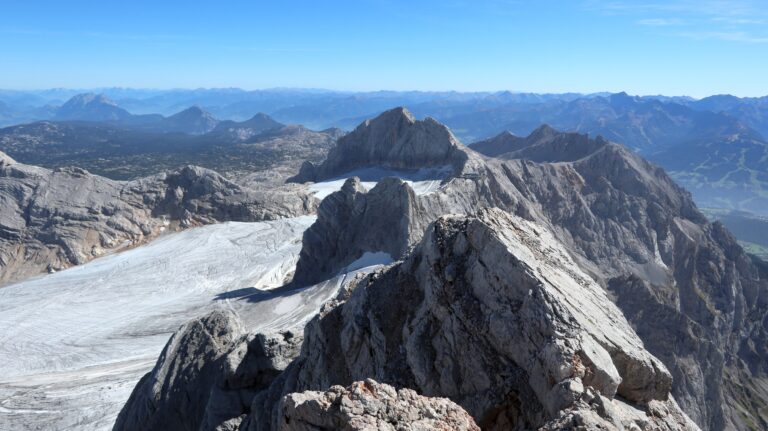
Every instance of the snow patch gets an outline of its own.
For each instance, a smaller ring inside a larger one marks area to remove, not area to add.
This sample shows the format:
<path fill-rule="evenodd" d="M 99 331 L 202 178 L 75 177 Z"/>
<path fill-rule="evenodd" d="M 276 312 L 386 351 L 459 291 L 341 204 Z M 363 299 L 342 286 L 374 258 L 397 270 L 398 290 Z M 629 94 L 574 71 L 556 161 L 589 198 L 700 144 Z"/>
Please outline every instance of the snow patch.
<path fill-rule="evenodd" d="M 416 171 L 407 171 L 397 170 L 381 167 L 372 167 L 354 170 L 338 177 L 321 182 L 311 184 L 309 187 L 310 192 L 314 192 L 317 199 L 323 199 L 332 193 L 341 189 L 344 183 L 348 178 L 355 177 L 360 178 L 361 184 L 369 190 L 374 187 L 382 179 L 388 177 L 395 177 L 399 178 L 410 185 L 418 195 L 426 194 L 438 191 L 444 179 L 448 178 L 453 169 L 449 164 L 445 166 L 432 168 L 422 168 Z"/>

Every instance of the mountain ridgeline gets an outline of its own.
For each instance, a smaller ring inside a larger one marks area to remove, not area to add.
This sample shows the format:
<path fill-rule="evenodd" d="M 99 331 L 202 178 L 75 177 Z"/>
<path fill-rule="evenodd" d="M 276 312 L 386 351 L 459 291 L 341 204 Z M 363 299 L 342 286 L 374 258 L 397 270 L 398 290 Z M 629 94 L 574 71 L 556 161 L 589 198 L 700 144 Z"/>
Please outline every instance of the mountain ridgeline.
<path fill-rule="evenodd" d="M 380 399 L 379 383 L 413 390 L 426 397 L 447 397 L 467 412 L 482 429 L 646 429 L 679 430 L 764 429 L 768 421 L 768 267 L 746 254 L 722 224 L 708 222 L 688 194 L 663 171 L 632 151 L 608 140 L 541 127 L 525 138 L 504 135 L 478 145 L 479 152 L 460 143 L 447 127 L 433 119 L 419 120 L 400 107 L 365 122 L 340 140 L 323 163 L 305 164 L 293 181 L 302 182 L 341 177 L 350 170 L 382 166 L 405 170 L 428 166 L 447 166 L 451 171 L 438 190 L 418 196 L 407 183 L 392 177 L 368 189 L 354 177 L 320 203 L 315 224 L 305 231 L 292 287 L 322 283 L 368 253 L 387 253 L 395 263 L 350 279 L 300 334 L 260 334 L 253 338 L 237 338 L 238 316 L 209 316 L 182 328 L 171 340 L 152 371 L 139 382 L 115 424 L 115 430 L 162 429 L 169 423 L 183 423 L 186 429 L 292 430 L 334 428 L 358 415 L 376 419 L 378 412 L 331 405 L 345 392 L 358 401 L 365 387 L 374 399 Z M 450 419 L 469 426 L 453 409 Z M 206 352 L 201 358 L 187 352 Z"/>
<path fill-rule="evenodd" d="M 466 143 L 482 141 L 505 132 L 526 136 L 542 124 L 548 124 L 558 130 L 600 136 L 627 146 L 666 169 L 674 179 L 691 191 L 700 207 L 745 211 L 768 216 L 768 171 L 763 161 L 768 155 L 768 98 L 739 98 L 721 94 L 698 100 L 684 97 L 630 96 L 625 93 L 565 94 L 423 92 L 336 93 L 327 91 L 277 90 L 246 91 L 234 89 L 144 91 L 125 89 L 104 89 L 102 94 L 74 94 L 70 91 L 51 91 L 43 93 L 0 92 L 0 124 L 15 125 L 34 121 L 87 122 L 130 130 L 103 137 L 104 133 L 84 129 L 77 132 L 79 139 L 87 139 L 91 132 L 101 136 L 101 141 L 109 145 L 124 146 L 123 134 L 130 136 L 131 143 L 159 142 L 161 150 L 169 145 L 180 147 L 188 139 L 175 134 L 206 135 L 218 127 L 218 117 L 249 123 L 231 129 L 244 130 L 232 133 L 240 138 L 226 141 L 244 143 L 244 139 L 256 139 L 255 131 L 278 126 L 268 121 L 259 127 L 253 113 L 262 112 L 283 124 L 302 124 L 315 130 L 334 128 L 353 129 L 361 122 L 394 105 L 408 105 L 418 118 L 432 117 L 447 125 Z M 116 178 L 127 179 L 126 163 L 134 169 L 152 165 L 150 159 L 143 157 L 112 162 L 83 158 L 72 152 L 66 162 Z M 22 162 L 58 167 L 66 161 L 49 160 L 38 153 L 38 159 L 27 159 L 6 145 L 0 148 Z M 221 171 L 227 169 L 224 157 L 209 165 L 203 164 L 209 157 L 199 156 L 187 161 Z M 155 170 L 176 168 L 169 157 L 161 156 Z M 208 147 L 213 156 L 225 150 Z M 10 139 L 24 141 L 9 130 Z M 62 103 L 58 98 L 71 97 Z"/>
<path fill-rule="evenodd" d="M 133 180 L 163 171 L 179 169 L 186 165 L 197 165 L 218 171 L 233 179 L 261 173 L 263 177 L 285 178 L 305 160 L 320 161 L 342 131 L 337 129 L 315 132 L 300 126 L 289 126 L 278 122 L 265 114 L 257 114 L 242 122 L 228 120 L 220 121 L 196 105 L 169 117 L 157 115 L 130 115 L 103 96 L 83 95 L 74 98 L 60 108 L 60 121 L 43 121 L 0 129 L 0 150 L 21 162 L 54 169 L 75 166 L 116 180 Z"/>

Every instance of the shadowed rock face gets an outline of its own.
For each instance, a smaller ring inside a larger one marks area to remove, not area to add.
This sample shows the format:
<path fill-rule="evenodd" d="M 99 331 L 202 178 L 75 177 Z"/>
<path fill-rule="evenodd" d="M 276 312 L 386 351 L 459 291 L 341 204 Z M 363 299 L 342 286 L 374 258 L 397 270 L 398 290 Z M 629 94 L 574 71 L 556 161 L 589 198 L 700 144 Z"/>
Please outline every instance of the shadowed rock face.
<path fill-rule="evenodd" d="M 250 407 L 250 400 L 257 391 L 265 389 L 299 352 L 302 338 L 288 331 L 268 335 L 262 334 L 252 335 L 246 334 L 238 317 L 230 311 L 218 310 L 184 325 L 170 339 L 153 370 L 142 378 L 118 417 L 114 430 L 135 430 L 230 429 L 243 420 Z"/>
<path fill-rule="evenodd" d="M 350 133 L 340 138 L 323 163 L 317 166 L 311 163 L 305 163 L 298 175 L 290 180 L 296 182 L 319 181 L 337 176 L 361 167 L 374 166 L 405 170 L 450 165 L 459 167 L 465 157 L 459 149 L 461 145 L 447 127 L 430 118 L 420 121 L 415 120 L 412 114 L 404 108 L 395 108 L 380 115 L 374 119 L 367 120 Z"/>
<path fill-rule="evenodd" d="M 748 430 L 751 424 L 768 424 L 764 408 L 768 395 L 766 340 L 768 336 L 768 292 L 765 269 L 755 265 L 720 224 L 709 224 L 693 203 L 688 193 L 676 185 L 664 172 L 623 147 L 598 138 L 594 140 L 576 134 L 559 134 L 545 127 L 525 139 L 529 147 L 519 144 L 515 154 L 535 154 L 539 162 L 503 157 L 488 160 L 469 149 L 462 148 L 467 157 L 458 174 L 446 182 L 439 192 L 414 198 L 402 215 L 408 219 L 410 235 L 406 236 L 397 222 L 378 236 L 403 241 L 398 249 L 405 250 L 417 242 L 428 222 L 446 213 L 468 214 L 481 207 L 498 207 L 551 229 L 582 268 L 604 286 L 608 286 L 633 325 L 639 331 L 650 351 L 664 360 L 677 383 L 672 390 L 682 407 L 696 422 L 709 429 L 735 428 Z M 367 238 L 345 234 L 346 247 L 333 246 L 336 250 L 349 251 L 349 256 L 337 252 L 324 262 L 337 270 L 358 254 Z M 330 246 L 314 241 L 303 244 L 317 256 Z M 319 215 L 315 229 L 327 224 L 324 215 L 336 212 L 328 209 Z M 638 290 L 636 283 L 622 283 L 626 278 L 644 280 L 646 287 Z M 399 193 L 379 202 L 400 202 Z M 353 233 L 360 229 L 346 224 L 345 233 Z M 655 309 L 661 314 L 636 311 Z M 679 325 L 666 325 L 667 320 Z M 323 238 L 319 232 L 313 238 Z"/>
<path fill-rule="evenodd" d="M 672 378 L 662 363 L 647 352 L 617 307 L 607 297 L 603 289 L 579 269 L 550 232 L 495 208 L 470 217 L 445 217 L 432 224 L 422 242 L 404 262 L 355 283 L 345 301 L 324 311 L 307 327 L 301 355 L 265 393 L 254 398 L 250 430 L 278 429 L 281 406 L 272 403 L 282 394 L 347 384 L 366 376 L 399 387 L 413 388 L 426 396 L 449 397 L 467 410 L 484 429 L 533 429 L 572 414 L 593 414 L 598 423 L 623 427 L 650 422 L 657 429 L 697 429 L 670 398 Z M 667 413 L 655 418 L 649 410 L 659 408 Z"/>
<path fill-rule="evenodd" d="M 303 245 L 293 282 L 298 285 L 311 285 L 330 278 L 367 252 L 384 252 L 392 256 L 402 256 L 407 250 L 416 228 L 420 237 L 422 230 L 410 223 L 416 218 L 410 212 L 414 209 L 415 193 L 408 185 L 396 178 L 387 178 L 381 181 L 368 193 L 364 188 L 357 177 L 348 179 L 340 191 L 332 194 L 322 201 L 318 210 L 318 217 L 321 221 L 313 225 L 303 236 Z"/>
<path fill-rule="evenodd" d="M 56 270 L 84 263 L 109 251 L 144 243 L 167 229 L 176 229 L 221 221 L 258 221 L 311 213 L 316 205 L 313 198 L 297 191 L 257 191 L 236 185 L 213 171 L 197 167 L 187 167 L 178 171 L 127 182 L 116 181 L 90 174 L 85 170 L 74 168 L 51 170 L 20 164 L 0 152 L 0 285 L 51 270 Z"/>
<path fill-rule="evenodd" d="M 384 251 L 404 262 L 354 285 L 307 327 L 302 355 L 266 389 L 255 394 L 245 428 L 260 430 L 277 428 L 282 396 L 297 391 L 322 391 L 368 378 L 431 396 L 447 396 L 464 408 L 485 428 L 621 427 L 631 423 L 663 429 L 695 429 L 680 409 L 705 429 L 759 429 L 768 423 L 764 408 L 767 398 L 768 293 L 766 269 L 753 263 L 721 225 L 708 223 L 689 198 L 664 172 L 617 144 L 543 129 L 517 150 L 528 158 L 487 158 L 457 143 L 453 176 L 436 192 L 416 197 L 400 180 L 385 180 L 367 192 L 354 179 L 322 203 L 316 223 L 305 237 L 296 277 L 308 281 L 329 277 L 365 252 Z M 459 214 L 430 225 L 444 214 Z M 475 215 L 479 208 L 500 208 Z"/>

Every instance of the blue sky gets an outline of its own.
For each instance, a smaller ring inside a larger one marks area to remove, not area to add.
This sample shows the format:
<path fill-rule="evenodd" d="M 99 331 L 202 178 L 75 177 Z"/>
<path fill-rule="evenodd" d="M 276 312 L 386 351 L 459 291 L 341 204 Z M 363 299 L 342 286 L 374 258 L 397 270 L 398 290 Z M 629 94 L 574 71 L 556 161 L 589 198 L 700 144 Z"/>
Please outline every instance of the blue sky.
<path fill-rule="evenodd" d="M 567 92 L 626 91 L 632 94 L 705 95 L 723 93 L 750 96 L 768 95 L 768 1 L 741 0 L 723 1 L 668 0 L 655 2 L 586 0 L 559 1 L 471 0 L 411 1 L 379 0 L 333 1 L 222 1 L 218 2 L 130 1 L 6 1 L 0 5 L 0 88 L 96 87 L 117 86 L 152 88 L 204 87 L 239 87 L 243 88 L 306 87 L 345 90 L 422 90 Z"/>

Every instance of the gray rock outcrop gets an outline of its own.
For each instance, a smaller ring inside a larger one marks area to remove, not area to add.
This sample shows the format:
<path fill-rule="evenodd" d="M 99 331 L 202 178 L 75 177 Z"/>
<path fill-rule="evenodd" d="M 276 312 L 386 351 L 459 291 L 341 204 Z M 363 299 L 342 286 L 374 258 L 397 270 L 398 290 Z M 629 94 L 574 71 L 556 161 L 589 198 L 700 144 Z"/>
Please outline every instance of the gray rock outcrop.
<path fill-rule="evenodd" d="M 238 317 L 230 311 L 218 310 L 184 325 L 170 339 L 159 358 L 153 370 L 141 379 L 115 422 L 114 430 L 225 430 L 236 429 L 249 411 L 251 399 L 257 391 L 265 389 L 289 364 L 299 353 L 302 338 L 289 330 L 273 334 L 246 334 Z"/>
<path fill-rule="evenodd" d="M 324 392 L 310 391 L 288 394 L 283 402 L 282 416 L 279 429 L 283 431 L 310 431 L 320 429 L 374 431 L 436 431 L 441 430 L 470 431 L 480 431 L 471 416 L 450 400 L 443 398 L 431 398 L 420 396 L 414 391 L 409 389 L 397 390 L 391 386 L 368 380 L 353 383 L 348 387 L 335 386 Z"/>
<path fill-rule="evenodd" d="M 304 233 L 303 245 L 293 281 L 298 285 L 311 285 L 327 279 L 337 274 L 340 270 L 359 258 L 366 252 L 384 252 L 394 257 L 403 256 L 414 238 L 419 239 L 425 226 L 419 226 L 412 221 L 424 219 L 414 215 L 416 195 L 408 185 L 396 178 L 386 178 L 379 182 L 369 193 L 360 183 L 358 178 L 354 177 L 347 180 L 340 191 L 332 194 L 325 198 L 318 208 L 318 221 Z"/>
<path fill-rule="evenodd" d="M 334 177 L 358 168 L 374 166 L 406 170 L 414 170 L 427 167 L 440 167 L 449 165 L 458 168 L 463 162 L 465 155 L 460 149 L 461 145 L 448 128 L 430 117 L 420 122 L 405 108 L 396 108 L 383 113 L 374 119 L 365 121 L 353 131 L 339 139 L 322 164 L 316 165 L 308 162 L 303 165 L 298 175 L 289 180 L 296 182 L 320 181 Z"/>
<path fill-rule="evenodd" d="M 752 260 L 721 225 L 708 223 L 688 195 L 661 170 L 616 143 L 543 129 L 514 151 L 491 159 L 456 143 L 452 176 L 435 192 L 416 196 L 405 182 L 389 178 L 367 192 L 354 178 L 322 203 L 316 223 L 305 236 L 295 278 L 308 283 L 332 276 L 366 252 L 383 251 L 404 261 L 350 286 L 306 328 L 302 354 L 265 389 L 256 391 L 243 428 L 253 430 L 278 429 L 281 400 L 288 393 L 325 390 L 334 385 L 346 385 L 369 378 L 397 387 L 413 389 L 425 396 L 449 397 L 468 411 L 482 428 L 523 429 L 531 427 L 605 429 L 696 429 L 689 417 L 704 429 L 760 429 L 768 426 L 768 350 L 768 266 Z M 328 162 L 328 175 L 387 162 L 385 157 L 360 158 L 350 149 L 354 162 Z M 386 116 L 363 124 L 363 128 L 402 124 Z M 500 208 L 475 215 L 479 208 Z M 372 140 L 389 148 L 392 141 Z"/>
<path fill-rule="evenodd" d="M 189 166 L 178 171 L 127 182 L 110 180 L 77 168 L 50 170 L 18 163 L 0 152 L 0 285 L 41 273 L 80 264 L 111 251 L 144 243 L 165 231 L 224 221 L 259 221 L 312 213 L 317 206 L 314 198 L 291 187 L 275 190 L 255 190 L 240 186 L 207 169 Z"/>
<path fill-rule="evenodd" d="M 662 359 L 674 377 L 673 393 L 683 409 L 699 424 L 709 429 L 768 427 L 765 407 L 768 403 L 768 352 L 764 346 L 768 345 L 768 285 L 764 266 L 756 265 L 719 223 L 710 224 L 696 208 L 688 192 L 680 188 L 661 170 L 625 148 L 599 138 L 593 140 L 574 134 L 554 134 L 544 127 L 530 141 L 534 149 L 518 148 L 518 154 L 536 154 L 537 162 L 528 159 L 486 158 L 465 147 L 466 161 L 459 171 L 437 192 L 412 199 L 402 217 L 406 217 L 410 235 L 403 235 L 402 223 L 380 224 L 387 230 L 377 235 L 402 242 L 392 249 L 406 250 L 420 238 L 419 228 L 443 214 L 469 214 L 481 207 L 498 207 L 550 229 L 567 248 L 581 268 L 610 290 L 653 354 Z M 338 250 L 325 261 L 325 274 L 341 269 L 367 246 L 369 235 L 354 235 L 365 228 L 347 224 L 344 228 L 345 248 L 332 241 L 307 241 L 303 246 L 320 257 L 326 249 Z M 316 228 L 327 224 L 324 215 L 337 212 L 329 209 L 319 214 Z M 645 281 L 645 289 L 636 288 L 637 283 L 621 283 L 633 277 Z M 342 237 L 315 233 L 313 240 Z M 380 202 L 401 202 L 398 193 Z M 300 258 L 298 268 L 314 271 L 312 265 L 303 265 Z M 658 314 L 636 311 L 640 308 L 659 310 Z M 678 322 L 673 325 L 659 324 L 665 321 Z M 590 153 L 578 148 L 579 141 Z"/>
<path fill-rule="evenodd" d="M 255 398 L 249 430 L 279 429 L 280 405 L 274 403 L 276 393 L 316 390 L 367 378 L 416 390 L 423 395 L 448 397 L 466 409 L 484 429 L 530 429 L 586 411 L 619 428 L 643 427 L 650 423 L 654 429 L 698 429 L 671 399 L 672 377 L 663 364 L 644 349 L 643 344 L 603 289 L 573 263 L 566 250 L 548 230 L 498 209 L 485 210 L 472 217 L 445 217 L 432 224 L 422 242 L 404 262 L 357 282 L 346 299 L 325 311 L 307 327 L 301 356 L 271 386 L 268 393 Z M 628 414 L 639 408 L 644 414 Z M 667 412 L 659 417 L 653 416 L 659 411 Z"/>

